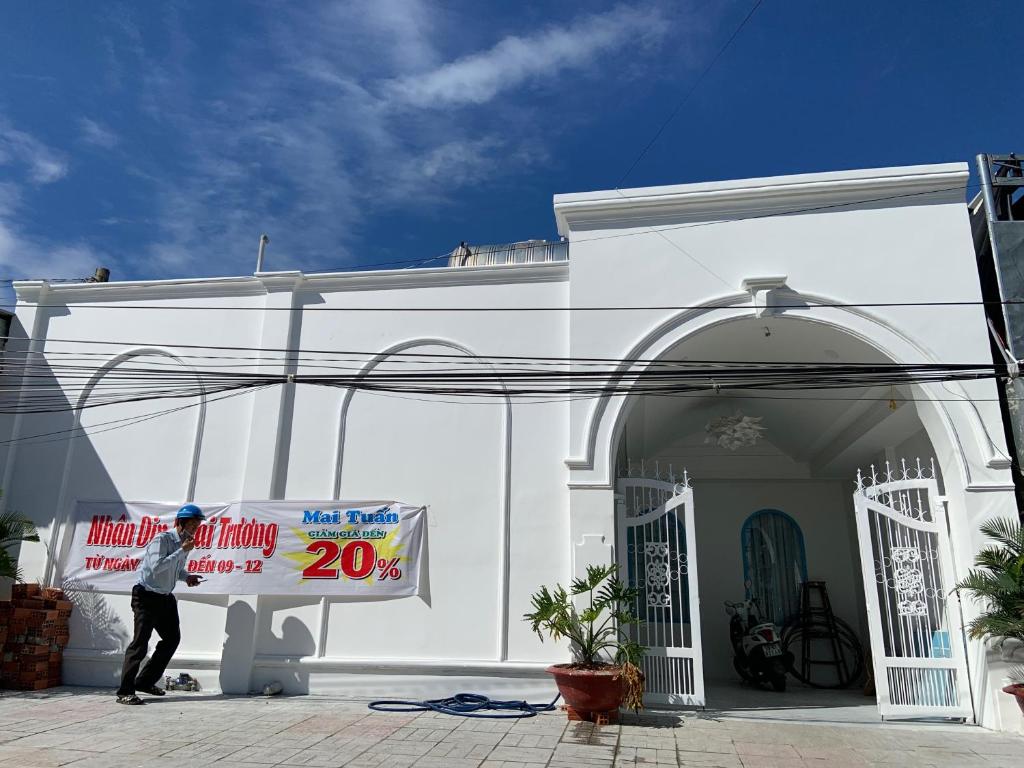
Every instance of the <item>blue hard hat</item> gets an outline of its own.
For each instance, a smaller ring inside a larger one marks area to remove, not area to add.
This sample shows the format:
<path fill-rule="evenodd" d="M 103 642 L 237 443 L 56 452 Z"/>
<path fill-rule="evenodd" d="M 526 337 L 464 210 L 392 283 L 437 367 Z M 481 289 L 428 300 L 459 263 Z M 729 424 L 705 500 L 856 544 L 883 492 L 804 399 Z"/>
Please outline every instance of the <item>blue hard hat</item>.
<path fill-rule="evenodd" d="M 186 504 L 179 509 L 176 515 L 176 520 L 192 519 L 205 520 L 205 516 L 201 508 L 194 504 Z"/>

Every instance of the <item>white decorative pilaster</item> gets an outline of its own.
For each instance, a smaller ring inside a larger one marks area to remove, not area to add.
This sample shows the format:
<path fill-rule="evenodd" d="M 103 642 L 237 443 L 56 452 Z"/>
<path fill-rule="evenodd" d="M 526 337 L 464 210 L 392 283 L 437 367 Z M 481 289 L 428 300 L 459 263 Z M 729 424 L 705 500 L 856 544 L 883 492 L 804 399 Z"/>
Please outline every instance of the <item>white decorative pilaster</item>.
<path fill-rule="evenodd" d="M 287 453 L 289 441 L 293 382 L 255 391 L 240 495 L 241 499 L 268 499 L 283 498 L 287 471 Z M 300 309 L 295 308 L 295 295 L 303 280 L 302 272 L 257 273 L 267 291 L 260 344 L 260 359 L 255 368 L 256 372 L 286 376 L 295 370 L 282 350 L 289 350 L 297 346 Z M 244 694 L 250 690 L 258 634 L 260 630 L 260 597 L 255 595 L 229 595 L 226 632 L 231 641 L 230 654 L 225 653 L 221 660 L 220 682 L 223 693 Z"/>
<path fill-rule="evenodd" d="M 570 488 L 570 504 L 571 578 L 583 578 L 589 565 L 614 563 L 615 522 L 616 498 L 611 488 Z"/>

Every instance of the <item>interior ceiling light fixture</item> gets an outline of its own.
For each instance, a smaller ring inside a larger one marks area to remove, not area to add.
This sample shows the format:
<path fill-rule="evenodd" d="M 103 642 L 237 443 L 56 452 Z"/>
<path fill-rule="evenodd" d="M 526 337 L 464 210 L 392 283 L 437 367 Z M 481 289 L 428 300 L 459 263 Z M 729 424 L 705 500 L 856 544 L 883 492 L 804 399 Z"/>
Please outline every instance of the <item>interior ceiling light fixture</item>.
<path fill-rule="evenodd" d="M 704 444 L 711 444 L 734 451 L 740 448 L 753 446 L 761 439 L 766 428 L 761 423 L 764 417 L 754 417 L 743 415 L 740 411 L 736 411 L 733 416 L 724 416 L 713 419 L 704 426 L 707 433 Z"/>

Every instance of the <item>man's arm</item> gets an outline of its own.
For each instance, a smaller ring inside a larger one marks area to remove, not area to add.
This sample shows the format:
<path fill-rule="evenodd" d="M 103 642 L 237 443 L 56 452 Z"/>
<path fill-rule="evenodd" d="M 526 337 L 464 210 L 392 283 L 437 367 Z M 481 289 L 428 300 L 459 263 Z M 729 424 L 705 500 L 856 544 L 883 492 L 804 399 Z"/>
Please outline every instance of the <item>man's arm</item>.
<path fill-rule="evenodd" d="M 167 536 L 159 535 L 148 545 L 144 557 L 145 563 L 155 577 L 182 567 L 186 559 L 186 553 L 182 548 L 172 549 L 172 544 Z"/>
<path fill-rule="evenodd" d="M 188 573 L 187 570 L 187 554 L 182 558 L 180 562 L 177 574 L 177 581 L 183 582 L 187 582 Z"/>

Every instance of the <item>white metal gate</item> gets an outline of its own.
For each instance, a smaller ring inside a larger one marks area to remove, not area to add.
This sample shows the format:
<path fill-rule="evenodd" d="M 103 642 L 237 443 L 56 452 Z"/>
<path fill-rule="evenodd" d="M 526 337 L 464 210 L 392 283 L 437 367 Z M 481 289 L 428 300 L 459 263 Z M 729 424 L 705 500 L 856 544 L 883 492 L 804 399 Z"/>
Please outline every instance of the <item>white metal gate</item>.
<path fill-rule="evenodd" d="M 621 578 L 638 590 L 633 612 L 644 622 L 631 629 L 632 637 L 647 648 L 642 667 L 646 677 L 646 700 L 652 704 L 705 705 L 703 674 L 692 489 L 685 473 L 681 482 L 634 478 L 619 479 L 617 513 L 618 557 Z"/>
<path fill-rule="evenodd" d="M 882 717 L 936 717 L 973 719 L 959 602 L 952 590 L 955 583 L 944 499 L 939 496 L 933 461 L 927 468 L 918 460 L 915 466 L 893 470 L 887 461 L 885 475 L 879 477 L 872 465 L 870 478 L 858 474 L 854 499 L 878 705 Z"/>

